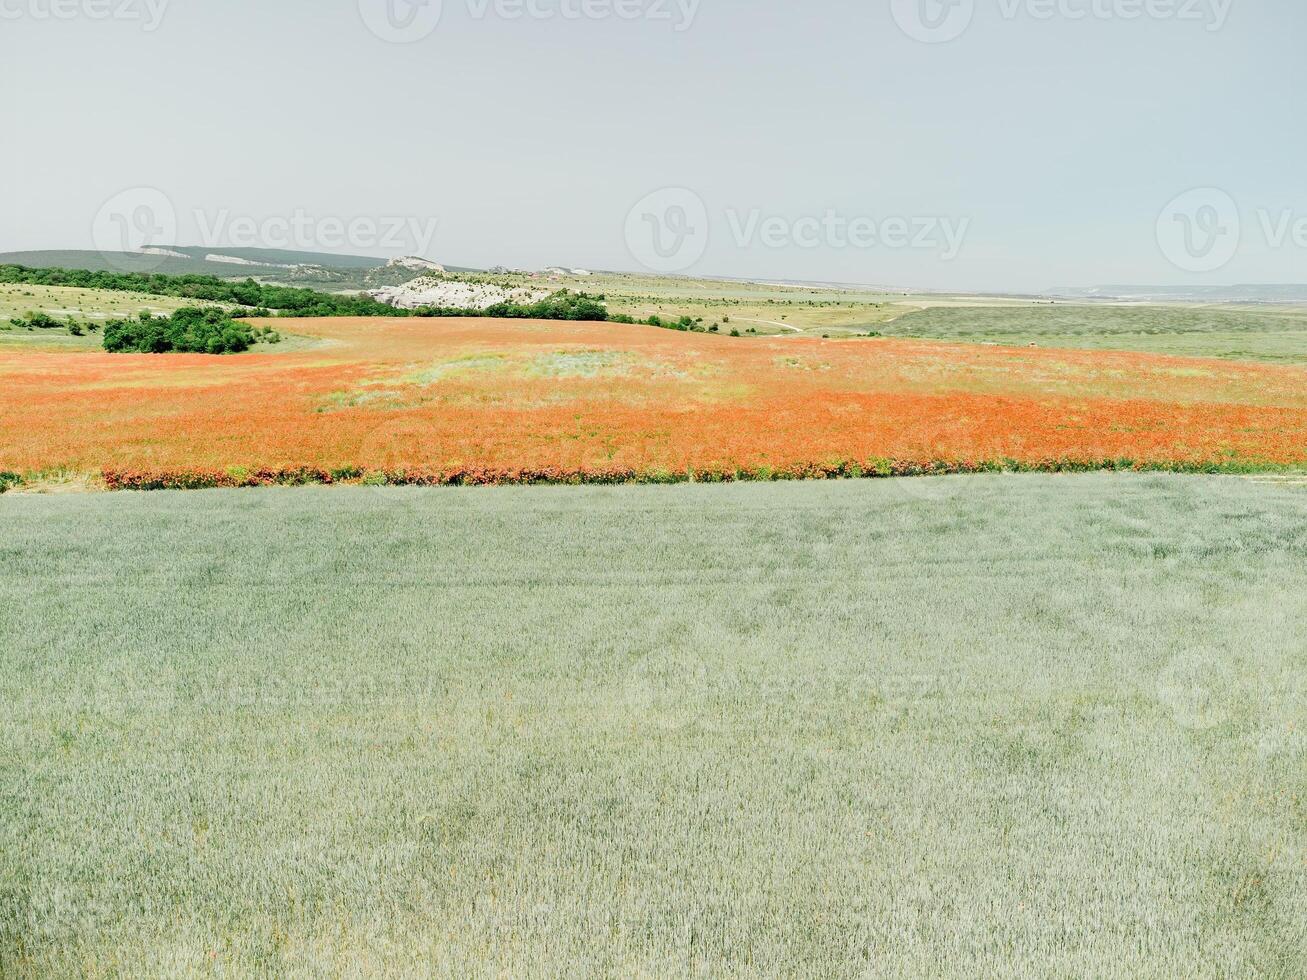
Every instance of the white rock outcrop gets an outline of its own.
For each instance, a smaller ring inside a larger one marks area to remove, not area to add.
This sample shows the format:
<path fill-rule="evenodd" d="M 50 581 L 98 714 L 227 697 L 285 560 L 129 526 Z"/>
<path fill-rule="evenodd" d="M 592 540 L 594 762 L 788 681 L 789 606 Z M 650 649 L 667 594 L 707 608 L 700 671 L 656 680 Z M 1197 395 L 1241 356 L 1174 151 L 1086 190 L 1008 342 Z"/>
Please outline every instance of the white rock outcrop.
<path fill-rule="evenodd" d="M 528 304 L 549 297 L 551 291 L 528 288 L 508 289 L 491 284 L 473 283 L 427 277 L 421 277 L 403 285 L 386 287 L 370 291 L 366 294 L 377 300 L 400 309 L 415 309 L 426 306 L 444 308 L 481 310 L 500 303 Z"/>
<path fill-rule="evenodd" d="M 413 271 L 438 273 L 442 274 L 446 272 L 445 268 L 438 263 L 416 256 L 405 256 L 393 259 L 387 263 L 387 268 L 402 268 Z"/>

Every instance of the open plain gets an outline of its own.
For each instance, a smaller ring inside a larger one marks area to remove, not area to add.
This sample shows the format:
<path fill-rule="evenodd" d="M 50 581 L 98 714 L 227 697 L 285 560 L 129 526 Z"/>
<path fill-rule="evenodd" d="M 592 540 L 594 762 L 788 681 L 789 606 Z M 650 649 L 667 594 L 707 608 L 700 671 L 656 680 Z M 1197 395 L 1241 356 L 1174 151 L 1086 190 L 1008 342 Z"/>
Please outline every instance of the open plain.
<path fill-rule="evenodd" d="M 735 337 L 612 323 L 468 319 L 280 319 L 269 321 L 292 339 L 272 351 L 224 357 L 0 349 L 0 469 L 29 480 L 53 473 L 88 475 L 118 487 L 202 486 L 367 479 L 400 483 L 575 481 L 650 481 L 880 474 L 987 469 L 1142 468 L 1228 470 L 1292 468 L 1307 462 L 1307 368 L 1114 351 L 1055 350 L 922 340 Z"/>
<path fill-rule="evenodd" d="M 1097 473 L 673 487 L 292 488 L 0 498 L 0 975 L 9 976 L 966 976 L 1301 977 L 1307 969 L 1307 488 L 1231 478 Z"/>

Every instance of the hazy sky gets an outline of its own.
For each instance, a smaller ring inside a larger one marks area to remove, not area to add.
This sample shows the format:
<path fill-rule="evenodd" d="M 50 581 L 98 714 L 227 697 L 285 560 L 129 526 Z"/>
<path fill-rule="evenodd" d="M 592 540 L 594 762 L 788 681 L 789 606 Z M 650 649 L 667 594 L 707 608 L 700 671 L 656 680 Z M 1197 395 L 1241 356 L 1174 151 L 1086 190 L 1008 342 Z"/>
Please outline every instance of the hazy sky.
<path fill-rule="evenodd" d="M 642 264 L 695 273 L 1003 291 L 1102 283 L 1304 282 L 1307 278 L 1307 132 L 1300 107 L 1307 88 L 1307 4 L 1297 0 L 674 0 L 668 0 L 393 0 L 0 0 L 0 76 L 5 152 L 0 155 L 0 250 L 96 246 L 113 227 L 163 230 L 180 244 L 248 244 L 251 233 L 299 247 L 387 256 L 418 250 L 453 264 L 641 269 Z"/>

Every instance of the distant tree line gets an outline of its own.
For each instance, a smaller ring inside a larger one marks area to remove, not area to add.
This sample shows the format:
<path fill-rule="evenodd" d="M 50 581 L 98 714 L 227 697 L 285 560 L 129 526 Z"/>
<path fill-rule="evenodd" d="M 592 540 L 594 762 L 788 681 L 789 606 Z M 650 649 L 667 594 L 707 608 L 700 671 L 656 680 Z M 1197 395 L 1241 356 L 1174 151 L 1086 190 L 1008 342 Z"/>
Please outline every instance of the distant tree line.
<path fill-rule="evenodd" d="M 402 316 L 435 317 L 477 317 L 584 321 L 604 322 L 613 319 L 605 306 L 604 297 L 562 290 L 536 302 L 525 304 L 499 303 L 483 309 L 465 309 L 427 306 L 411 310 L 396 311 Z"/>
<path fill-rule="evenodd" d="M 62 269 L 57 268 L 39 269 L 15 265 L 0 265 L 0 283 L 58 286 L 158 295 L 248 307 L 251 315 L 276 315 L 307 317 L 343 316 L 403 316 L 412 315 L 366 296 L 331 294 L 310 289 L 262 284 L 252 279 L 238 281 L 200 275 L 174 275 Z"/>
<path fill-rule="evenodd" d="M 173 275 L 61 269 L 38 269 L 15 265 L 0 265 L 0 283 L 62 286 L 157 295 L 234 305 L 246 308 L 249 316 L 327 317 L 342 316 L 474 316 L 605 321 L 609 318 L 603 297 L 561 291 L 532 304 L 501 303 L 484 310 L 425 307 L 414 310 L 396 308 L 367 296 L 325 293 L 313 289 L 262 284 L 252 279 L 237 281 L 199 275 Z"/>
<path fill-rule="evenodd" d="M 185 309 L 165 319 L 144 314 L 136 320 L 119 320 L 105 327 L 105 350 L 158 352 L 181 351 L 234 352 L 244 350 L 257 340 L 252 329 L 243 327 L 232 317 L 478 317 L 636 323 L 681 330 L 697 329 L 699 322 L 686 317 L 667 323 L 655 315 L 642 321 L 608 312 L 604 296 L 562 290 L 532 304 L 499 303 L 483 310 L 428 306 L 410 310 L 393 307 L 368 296 L 326 293 L 311 289 L 264 284 L 251 279 L 237 281 L 202 275 L 174 275 L 28 267 L 11 264 L 0 266 L 0 283 L 69 287 L 166 296 L 243 307 L 241 311 Z M 111 347 L 109 326 L 115 328 Z M 246 332 L 252 339 L 243 341 Z"/>

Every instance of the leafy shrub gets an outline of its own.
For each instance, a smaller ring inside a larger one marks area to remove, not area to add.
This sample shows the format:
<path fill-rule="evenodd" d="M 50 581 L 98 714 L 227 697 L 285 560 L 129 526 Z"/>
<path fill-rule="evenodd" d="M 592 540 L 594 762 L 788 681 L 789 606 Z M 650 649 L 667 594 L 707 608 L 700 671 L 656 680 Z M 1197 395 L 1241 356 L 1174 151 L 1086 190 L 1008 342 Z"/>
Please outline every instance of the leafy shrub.
<path fill-rule="evenodd" d="M 41 311 L 30 311 L 24 315 L 10 320 L 11 326 L 15 328 L 36 329 L 56 329 L 64 327 L 64 323 Z"/>
<path fill-rule="evenodd" d="M 524 305 L 503 303 L 494 305 L 478 314 L 490 317 L 580 321 L 607 321 L 608 313 L 601 296 L 594 296 L 584 293 L 574 294 L 567 290 L 562 290 L 538 302 Z"/>
<path fill-rule="evenodd" d="M 105 325 L 102 344 L 106 351 L 118 353 L 159 353 L 180 352 L 218 354 L 243 352 L 256 342 L 252 328 L 245 324 L 234 321 L 226 310 L 185 308 L 166 318 L 145 313 L 137 320 L 116 320 Z"/>

